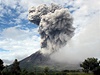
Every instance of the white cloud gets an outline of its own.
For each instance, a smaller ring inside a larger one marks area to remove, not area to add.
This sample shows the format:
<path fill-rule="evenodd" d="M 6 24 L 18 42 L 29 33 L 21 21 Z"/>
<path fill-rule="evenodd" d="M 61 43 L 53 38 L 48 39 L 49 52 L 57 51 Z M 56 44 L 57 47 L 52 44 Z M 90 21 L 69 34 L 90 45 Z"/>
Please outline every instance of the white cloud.
<path fill-rule="evenodd" d="M 1 3 L 7 5 L 5 6 L 10 6 L 10 7 L 15 9 L 16 7 L 16 5 L 18 1 L 16 0 L 11 1 L 13 0 L 1 0 Z"/>
<path fill-rule="evenodd" d="M 78 1 L 80 0 L 76 0 L 73 4 L 73 11 L 75 9 L 75 12 L 73 13 L 72 14 L 74 18 L 74 24 L 73 24 L 76 28 L 77 26 L 76 33 L 80 31 L 86 24 L 87 26 L 87 22 L 89 21 L 89 18 L 90 20 L 92 16 L 99 12 L 100 12 L 100 8 L 99 10 L 100 5 L 100 1 L 98 0 L 96 2 L 93 0 L 83 0 L 85 1 L 82 0 Z M 78 8 L 77 10 L 76 8 L 77 6 Z M 93 2 L 93 3 L 92 4 L 92 2 Z"/>
<path fill-rule="evenodd" d="M 38 32 L 37 34 L 37 28 L 35 28 L 32 30 L 23 30 L 19 29 L 16 27 L 9 27 L 11 28 L 4 29 L 1 34 L 0 44 L 0 48 L 4 49 L 5 50 L 9 50 L 6 52 L 7 51 L 3 52 L 0 52 L 0 58 L 5 59 L 5 60 L 9 59 L 9 61 L 12 61 L 16 58 L 20 60 L 26 57 L 40 49 L 40 41 L 39 43 L 40 39 L 38 35 L 37 37 Z"/>
<path fill-rule="evenodd" d="M 27 19 L 27 17 L 28 11 L 23 13 L 22 13 L 17 17 L 20 19 Z"/>

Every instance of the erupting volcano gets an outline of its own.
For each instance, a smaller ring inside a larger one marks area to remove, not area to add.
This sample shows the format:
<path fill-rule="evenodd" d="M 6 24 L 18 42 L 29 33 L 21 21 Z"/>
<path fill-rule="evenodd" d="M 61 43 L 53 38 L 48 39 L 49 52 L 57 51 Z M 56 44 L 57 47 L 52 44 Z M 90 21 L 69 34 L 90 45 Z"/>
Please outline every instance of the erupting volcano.
<path fill-rule="evenodd" d="M 70 40 L 74 34 L 74 32 L 75 28 L 72 26 L 73 22 L 73 19 L 70 13 L 67 8 L 64 8 L 60 6 L 55 4 L 50 4 L 52 5 L 48 6 L 46 4 L 42 4 L 44 5 L 41 5 L 37 7 L 33 7 L 30 9 L 29 10 L 28 18 L 29 20 L 30 21 L 35 24 L 39 26 L 39 30 L 38 31 L 41 36 L 41 49 L 40 51 L 44 54 L 51 54 L 55 52 L 61 48 L 61 47 L 65 46 L 69 39 Z"/>
<path fill-rule="evenodd" d="M 40 51 L 38 51 L 30 56 L 26 58 L 20 62 L 20 66 L 27 69 L 31 67 L 32 68 L 34 68 L 36 66 L 43 66 L 41 67 L 45 66 L 54 67 L 54 68 L 59 66 L 62 64 L 60 63 L 55 61 L 50 58 L 50 54 L 51 56 L 53 52 L 54 53 L 61 48 L 65 46 L 67 42 L 71 39 L 74 34 L 74 32 L 75 28 L 72 26 L 73 22 L 73 19 L 70 13 L 67 8 L 64 8 L 60 6 L 55 4 L 50 4 L 52 5 L 48 6 L 44 4 L 42 5 L 41 5 L 37 7 L 33 7 L 30 9 L 29 10 L 28 18 L 29 20 L 30 21 L 35 24 L 39 26 L 39 27 L 38 31 L 41 36 L 41 47 Z"/>

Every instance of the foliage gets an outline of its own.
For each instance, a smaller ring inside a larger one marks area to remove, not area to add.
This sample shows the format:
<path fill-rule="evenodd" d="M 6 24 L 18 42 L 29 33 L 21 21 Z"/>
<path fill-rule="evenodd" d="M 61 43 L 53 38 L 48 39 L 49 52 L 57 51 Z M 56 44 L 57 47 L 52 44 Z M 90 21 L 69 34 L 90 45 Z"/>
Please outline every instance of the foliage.
<path fill-rule="evenodd" d="M 99 66 L 95 68 L 93 72 L 94 74 L 95 75 L 100 75 L 100 66 Z"/>
<path fill-rule="evenodd" d="M 87 72 L 92 71 L 92 73 L 94 69 L 98 67 L 100 63 L 97 58 L 87 58 L 87 60 L 86 58 L 84 62 L 81 62 L 83 63 L 79 65 L 82 67 L 83 67 L 85 72 Z"/>
<path fill-rule="evenodd" d="M 80 72 L 70 72 L 66 74 L 69 75 L 94 75 L 92 73 L 88 73 Z"/>
<path fill-rule="evenodd" d="M 45 73 L 49 72 L 49 67 L 45 67 L 44 70 Z"/>
<path fill-rule="evenodd" d="M 0 70 L 1 72 L 4 68 L 3 62 L 0 58 Z"/>
<path fill-rule="evenodd" d="M 2 74 L 2 70 L 4 69 L 3 61 L 0 59 L 0 75 Z"/>
<path fill-rule="evenodd" d="M 10 66 L 5 66 L 5 68 L 2 72 L 2 74 L 0 74 L 1 75 L 100 75 L 100 65 L 99 67 L 100 61 L 99 63 L 98 59 L 94 58 L 87 58 L 87 60 L 86 58 L 84 62 L 81 62 L 83 63 L 79 65 L 82 66 L 84 69 L 85 70 L 92 71 L 94 73 L 87 73 L 83 72 L 80 70 L 65 70 L 59 71 L 55 70 L 51 70 L 50 67 L 41 68 L 44 70 L 40 71 L 38 69 L 40 68 L 34 68 L 34 70 L 32 71 L 28 71 L 24 69 L 20 69 L 19 64 L 19 63 L 16 58 L 13 64 L 12 64 L 10 68 L 8 67 Z M 1 63 L 0 61 L 0 64 L 4 65 L 3 64 L 3 60 Z M 8 69 L 12 68 L 11 69 L 11 70 Z M 84 67 L 85 65 L 85 68 Z"/>
<path fill-rule="evenodd" d="M 19 75 L 21 70 L 19 66 L 19 63 L 16 58 L 14 62 L 12 65 L 11 70 L 12 74 L 17 75 Z"/>

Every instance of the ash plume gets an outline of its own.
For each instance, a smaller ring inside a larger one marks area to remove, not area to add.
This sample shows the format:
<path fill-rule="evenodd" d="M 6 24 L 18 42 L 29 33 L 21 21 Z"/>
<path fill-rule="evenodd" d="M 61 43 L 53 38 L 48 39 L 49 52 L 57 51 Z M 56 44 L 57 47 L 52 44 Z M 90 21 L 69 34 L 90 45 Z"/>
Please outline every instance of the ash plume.
<path fill-rule="evenodd" d="M 67 8 L 64 8 L 60 6 L 55 4 L 50 4 L 52 5 L 48 6 L 46 4 L 42 4 L 44 5 L 41 5 L 37 7 L 33 7 L 30 9 L 29 10 L 28 18 L 29 20 L 30 21 L 35 24 L 39 26 L 39 31 L 38 29 L 40 36 L 41 34 L 41 52 L 44 54 L 50 54 L 58 50 L 62 47 L 65 46 L 69 39 L 70 40 L 74 34 L 74 32 L 75 28 L 72 26 L 73 22 L 73 18 Z"/>

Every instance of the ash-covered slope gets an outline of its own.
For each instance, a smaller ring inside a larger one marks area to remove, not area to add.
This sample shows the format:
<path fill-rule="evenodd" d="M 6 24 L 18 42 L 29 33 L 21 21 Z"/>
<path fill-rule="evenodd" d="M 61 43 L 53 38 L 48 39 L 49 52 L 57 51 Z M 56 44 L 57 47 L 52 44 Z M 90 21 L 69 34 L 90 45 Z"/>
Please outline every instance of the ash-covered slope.
<path fill-rule="evenodd" d="M 41 51 L 37 51 L 37 52 L 24 59 L 21 61 L 20 62 L 20 67 L 23 69 L 25 69 L 29 71 L 34 71 L 37 67 L 37 70 L 44 69 L 42 68 L 48 67 L 52 68 L 52 69 L 56 67 L 57 67 L 58 62 L 57 64 L 56 62 L 51 60 L 49 55 L 44 55 L 41 53 L 39 52 Z"/>
<path fill-rule="evenodd" d="M 67 69 L 71 70 L 76 69 L 80 69 L 78 65 L 76 64 L 67 64 L 67 62 L 65 63 L 58 62 L 51 59 L 50 56 L 51 55 L 44 55 L 39 51 L 37 51 L 37 52 L 24 59 L 21 61 L 20 62 L 20 67 L 23 69 L 25 69 L 29 71 L 44 71 L 42 70 L 46 67 L 48 67 L 53 70 L 62 70 Z"/>

